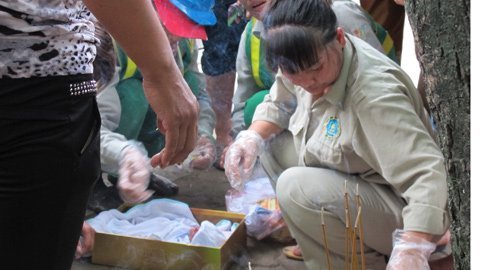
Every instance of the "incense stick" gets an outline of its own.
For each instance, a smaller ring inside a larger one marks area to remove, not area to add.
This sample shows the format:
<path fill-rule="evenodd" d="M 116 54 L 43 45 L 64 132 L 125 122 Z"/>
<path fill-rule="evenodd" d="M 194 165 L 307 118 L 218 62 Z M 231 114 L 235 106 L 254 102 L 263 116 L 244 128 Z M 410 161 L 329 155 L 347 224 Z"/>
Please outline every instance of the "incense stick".
<path fill-rule="evenodd" d="M 331 270 L 331 262 L 329 253 L 328 244 L 326 236 L 326 225 L 324 221 L 324 209 L 322 206 L 321 211 L 321 216 L 322 230 L 324 242 L 326 256 L 327 258 L 327 264 L 328 270 Z"/>
<path fill-rule="evenodd" d="M 356 248 L 356 243 L 357 237 L 356 232 L 358 228 L 359 224 L 359 219 L 360 221 L 362 207 L 360 205 L 357 212 L 357 214 L 353 231 L 352 240 L 352 268 L 353 270 L 357 270 L 358 266 L 358 260 Z M 364 243 L 360 243 L 361 247 L 363 244 Z"/>
<path fill-rule="evenodd" d="M 349 211 L 348 193 L 347 190 L 347 180 L 345 180 L 344 185 L 344 198 L 345 218 L 345 269 L 347 270 L 349 269 L 350 253 L 350 243 L 351 227 Z"/>
<path fill-rule="evenodd" d="M 364 251 L 364 236 L 363 231 L 362 218 L 361 214 L 357 215 L 358 222 L 358 226 L 360 242 L 361 263 L 361 270 L 366 270 L 366 265 Z M 361 212 L 361 200 L 359 192 L 359 185 L 357 182 L 356 189 L 356 198 L 357 212 Z M 355 226 L 357 227 L 357 223 Z"/>

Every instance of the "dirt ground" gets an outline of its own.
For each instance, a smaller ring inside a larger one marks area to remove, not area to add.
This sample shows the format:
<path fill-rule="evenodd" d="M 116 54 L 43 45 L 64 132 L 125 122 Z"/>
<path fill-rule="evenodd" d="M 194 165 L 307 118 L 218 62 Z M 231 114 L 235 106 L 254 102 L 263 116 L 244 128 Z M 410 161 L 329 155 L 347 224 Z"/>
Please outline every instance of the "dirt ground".
<path fill-rule="evenodd" d="M 175 181 L 179 188 L 178 194 L 170 198 L 185 202 L 195 208 L 202 208 L 218 210 L 226 210 L 225 203 L 225 195 L 230 186 L 223 171 L 212 168 L 205 171 L 193 171 L 190 175 L 180 178 Z M 267 239 L 259 241 L 252 238 L 247 238 L 247 249 L 240 254 L 229 269 L 231 270 L 244 269 L 252 269 L 256 270 L 267 269 L 289 269 L 302 270 L 307 269 L 302 261 L 297 261 L 286 258 L 282 253 L 282 248 L 287 244 L 283 244 Z M 111 267 L 92 264 L 89 258 L 85 258 L 74 262 L 71 270 L 98 270 L 121 269 L 119 268 Z"/>

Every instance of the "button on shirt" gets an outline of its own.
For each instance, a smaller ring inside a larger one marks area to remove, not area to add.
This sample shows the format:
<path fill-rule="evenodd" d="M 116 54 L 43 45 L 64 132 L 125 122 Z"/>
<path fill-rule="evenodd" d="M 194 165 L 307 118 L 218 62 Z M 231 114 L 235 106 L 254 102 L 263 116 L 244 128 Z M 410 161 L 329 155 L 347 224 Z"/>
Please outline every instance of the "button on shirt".
<path fill-rule="evenodd" d="M 279 72 L 269 94 L 257 108 L 253 121 L 260 120 L 268 121 L 288 130 L 292 133 L 296 150 L 299 154 L 299 165 L 303 166 L 329 168 L 350 174 L 354 174 L 367 181 L 382 184 L 390 184 L 406 201 L 408 205 L 403 209 L 404 229 L 439 234 L 443 233 L 448 220 L 445 210 L 447 199 L 446 173 L 442 154 L 433 138 L 433 133 L 420 97 L 415 87 L 406 73 L 395 63 L 363 41 L 346 33 L 346 45 L 343 51 L 343 65 L 339 76 L 329 92 L 324 96 L 316 100 L 312 100 L 312 95 L 299 86 L 295 86 Z"/>

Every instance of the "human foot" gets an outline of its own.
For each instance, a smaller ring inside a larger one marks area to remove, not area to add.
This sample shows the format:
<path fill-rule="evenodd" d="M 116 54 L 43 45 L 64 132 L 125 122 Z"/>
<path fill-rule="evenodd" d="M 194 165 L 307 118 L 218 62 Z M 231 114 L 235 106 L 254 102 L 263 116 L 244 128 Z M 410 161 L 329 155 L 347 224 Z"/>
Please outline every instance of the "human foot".
<path fill-rule="evenodd" d="M 296 260 L 300 260 L 303 261 L 302 251 L 298 245 L 293 245 L 295 246 L 288 246 L 283 248 L 283 252 L 286 256 L 288 258 Z"/>

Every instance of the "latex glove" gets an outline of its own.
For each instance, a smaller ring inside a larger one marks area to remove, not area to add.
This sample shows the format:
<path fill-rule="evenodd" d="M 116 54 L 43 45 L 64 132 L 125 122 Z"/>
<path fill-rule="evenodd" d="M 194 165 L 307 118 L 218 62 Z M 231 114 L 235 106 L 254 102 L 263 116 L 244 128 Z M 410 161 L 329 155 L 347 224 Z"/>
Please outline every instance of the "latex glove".
<path fill-rule="evenodd" d="M 195 147 L 194 151 L 190 154 L 191 158 L 191 164 L 194 169 L 198 169 L 202 170 L 211 167 L 216 159 L 216 151 L 215 146 L 213 142 L 209 137 L 205 136 L 200 136 L 197 141 L 196 147 Z"/>
<path fill-rule="evenodd" d="M 221 152 L 220 156 L 217 161 L 218 165 L 219 168 L 223 168 L 224 170 L 224 166 L 227 150 L 228 152 L 229 147 L 233 142 L 233 138 L 232 138 L 229 136 L 231 139 L 229 141 L 228 145 L 225 146 Z"/>
<path fill-rule="evenodd" d="M 227 151 L 225 159 L 225 173 L 232 187 L 240 191 L 243 190 L 245 182 L 252 174 L 257 157 L 264 151 L 265 143 L 263 138 L 256 132 L 252 130 L 244 130 L 239 133 L 234 142 Z"/>
<path fill-rule="evenodd" d="M 147 189 L 150 179 L 151 170 L 150 167 L 146 152 L 139 143 L 132 142 L 122 150 L 121 154 L 119 174 L 119 178 L 117 186 L 121 199 L 127 203 L 133 204 L 142 202 L 150 198 L 154 191 Z"/>
<path fill-rule="evenodd" d="M 418 270 L 429 270 L 430 268 L 428 262 L 429 257 L 436 248 L 436 244 L 414 235 L 410 232 L 396 229 L 393 234 L 393 249 L 386 270 L 409 270 L 413 269 Z"/>
<path fill-rule="evenodd" d="M 91 253 L 93 250 L 95 234 L 95 230 L 86 222 L 83 222 L 81 234 L 80 238 L 78 242 L 75 254 L 75 259 L 79 259 L 82 257 L 86 257 L 91 256 Z"/>

